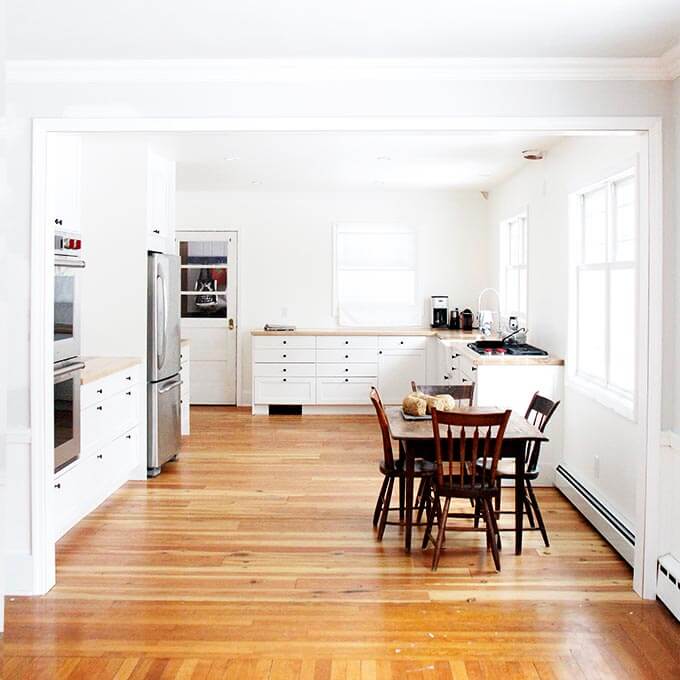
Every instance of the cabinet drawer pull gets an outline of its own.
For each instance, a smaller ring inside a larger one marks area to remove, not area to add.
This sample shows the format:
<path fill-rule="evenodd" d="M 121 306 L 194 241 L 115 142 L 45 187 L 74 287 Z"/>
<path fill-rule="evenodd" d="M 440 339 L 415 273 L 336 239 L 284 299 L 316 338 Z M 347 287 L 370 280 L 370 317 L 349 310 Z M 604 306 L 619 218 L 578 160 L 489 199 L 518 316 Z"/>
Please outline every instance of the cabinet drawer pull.
<path fill-rule="evenodd" d="M 126 391 L 126 396 L 131 396 L 132 394 L 131 390 L 130 392 L 129 390 L 127 393 Z"/>
<path fill-rule="evenodd" d="M 347 341 L 346 339 L 344 342 L 345 345 L 348 345 L 349 343 L 348 339 Z"/>
<path fill-rule="evenodd" d="M 345 382 L 349 382 L 349 379 L 347 378 L 344 379 Z"/>
<path fill-rule="evenodd" d="M 55 483 L 54 486 L 55 489 L 59 489 L 61 488 L 61 484 L 59 483 Z"/>
<path fill-rule="evenodd" d="M 349 357 L 348 353 L 347 355 L 346 353 L 344 356 L 345 359 L 348 359 Z"/>
<path fill-rule="evenodd" d="M 403 339 L 402 341 L 401 339 L 400 344 L 403 345 L 404 343 Z"/>
<path fill-rule="evenodd" d="M 285 354 L 282 355 L 283 358 L 287 358 L 287 355 Z"/>
<path fill-rule="evenodd" d="M 380 355 L 382 355 L 383 351 L 381 350 L 379 350 L 378 353 Z"/>
<path fill-rule="evenodd" d="M 97 459 L 103 459 L 103 454 L 97 454 Z"/>
<path fill-rule="evenodd" d="M 284 373 L 287 372 L 287 368 L 283 368 L 282 370 Z"/>
<path fill-rule="evenodd" d="M 160 234 L 160 230 L 158 229 L 153 229 L 153 233 L 156 234 Z"/>
<path fill-rule="evenodd" d="M 101 388 L 99 389 L 97 389 L 97 394 L 103 394 L 103 389 Z"/>
<path fill-rule="evenodd" d="M 283 378 L 282 381 L 285 382 L 287 381 L 287 378 Z"/>
<path fill-rule="evenodd" d="M 450 378 L 448 377 L 450 376 L 446 375 L 444 376 L 444 380 L 448 380 Z"/>
<path fill-rule="evenodd" d="M 473 371 L 476 371 L 477 369 L 477 367 L 473 367 L 475 366 L 471 367 L 472 372 Z"/>
<path fill-rule="evenodd" d="M 103 406 L 99 405 L 101 406 L 98 406 L 95 408 L 99 411 L 103 411 Z"/>
<path fill-rule="evenodd" d="M 287 344 L 287 342 L 288 341 L 284 340 L 283 339 L 282 344 L 286 345 L 284 344 Z"/>
<path fill-rule="evenodd" d="M 126 437 L 126 439 L 130 440 L 131 438 L 132 440 L 132 436 L 131 434 L 127 434 Z"/>
<path fill-rule="evenodd" d="M 344 369 L 346 373 L 347 372 L 350 370 L 347 368 Z"/>
<path fill-rule="evenodd" d="M 126 380 L 131 381 L 132 379 L 132 377 L 130 376 L 126 376 Z"/>

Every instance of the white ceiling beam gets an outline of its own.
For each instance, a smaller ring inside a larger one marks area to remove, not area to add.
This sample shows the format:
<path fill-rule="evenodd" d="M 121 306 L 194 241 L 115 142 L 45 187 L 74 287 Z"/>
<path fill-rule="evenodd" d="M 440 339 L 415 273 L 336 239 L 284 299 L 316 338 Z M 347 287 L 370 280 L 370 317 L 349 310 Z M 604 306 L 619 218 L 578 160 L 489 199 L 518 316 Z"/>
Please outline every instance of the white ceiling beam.
<path fill-rule="evenodd" d="M 454 58 L 432 59 L 242 59 L 206 60 L 8 60 L 7 65 L 7 82 L 11 84 L 34 83 L 187 83 L 269 82 L 384 81 L 557 80 L 592 80 L 608 81 L 672 80 L 680 75 L 680 44 L 661 57 L 625 58 Z"/>

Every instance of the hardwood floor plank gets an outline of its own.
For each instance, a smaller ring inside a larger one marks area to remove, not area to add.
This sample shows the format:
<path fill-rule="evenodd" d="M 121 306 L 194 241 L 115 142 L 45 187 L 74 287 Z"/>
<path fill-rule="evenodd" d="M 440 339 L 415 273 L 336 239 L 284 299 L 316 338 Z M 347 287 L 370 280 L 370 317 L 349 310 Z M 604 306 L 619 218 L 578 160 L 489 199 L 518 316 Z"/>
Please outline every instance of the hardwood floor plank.
<path fill-rule="evenodd" d="M 527 532 L 523 556 L 513 555 L 511 533 L 503 533 L 503 571 L 495 572 L 482 533 L 450 534 L 438 572 L 430 572 L 431 550 L 404 554 L 401 528 L 390 525 L 379 544 L 370 520 L 379 486 L 380 435 L 374 417 L 253 417 L 241 408 L 193 407 L 191 436 L 183 441 L 181 459 L 152 481 L 128 483 L 65 536 L 57 545 L 57 586 L 42 598 L 16 597 L 6 603 L 5 678 L 57 678 L 237 680 L 355 680 L 517 678 L 680 678 L 680 627 L 658 603 L 641 601 L 633 594 L 631 569 L 555 489 L 537 489 L 552 544 L 546 549 L 538 532 Z M 504 507 L 512 507 L 512 489 L 503 490 Z M 511 526 L 512 516 L 502 516 L 501 526 Z"/>

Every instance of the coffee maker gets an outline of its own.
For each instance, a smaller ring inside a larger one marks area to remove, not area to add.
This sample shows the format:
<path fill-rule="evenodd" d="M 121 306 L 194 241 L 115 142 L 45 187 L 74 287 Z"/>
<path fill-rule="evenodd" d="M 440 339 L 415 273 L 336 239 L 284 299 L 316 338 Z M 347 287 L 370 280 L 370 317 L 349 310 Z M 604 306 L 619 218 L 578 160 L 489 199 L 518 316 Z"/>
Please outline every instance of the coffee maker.
<path fill-rule="evenodd" d="M 443 328 L 447 327 L 448 319 L 448 296 L 432 296 L 431 301 L 431 328 Z"/>

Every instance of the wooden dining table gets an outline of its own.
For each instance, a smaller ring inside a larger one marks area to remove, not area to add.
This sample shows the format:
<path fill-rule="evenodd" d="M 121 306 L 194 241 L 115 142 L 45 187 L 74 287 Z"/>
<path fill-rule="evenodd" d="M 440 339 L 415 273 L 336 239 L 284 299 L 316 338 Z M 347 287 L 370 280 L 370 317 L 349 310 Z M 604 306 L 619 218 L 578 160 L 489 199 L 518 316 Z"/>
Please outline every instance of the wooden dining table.
<path fill-rule="evenodd" d="M 405 420 L 400 406 L 386 408 L 390 436 L 399 442 L 399 449 L 405 471 L 405 551 L 410 553 L 413 522 L 412 510 L 413 504 L 415 459 L 420 458 L 434 460 L 434 434 L 431 420 Z M 515 492 L 515 552 L 518 556 L 522 551 L 523 527 L 523 519 L 525 500 L 525 454 L 527 443 L 531 441 L 548 441 L 547 437 L 536 427 L 528 422 L 522 415 L 512 412 L 505 432 L 501 454 L 501 458 L 514 458 L 516 471 Z M 486 413 L 504 410 L 492 407 L 459 407 L 459 411 L 467 413 Z M 440 426 L 441 437 L 446 438 L 446 426 Z M 459 430 L 452 428 L 452 437 L 459 437 Z"/>

